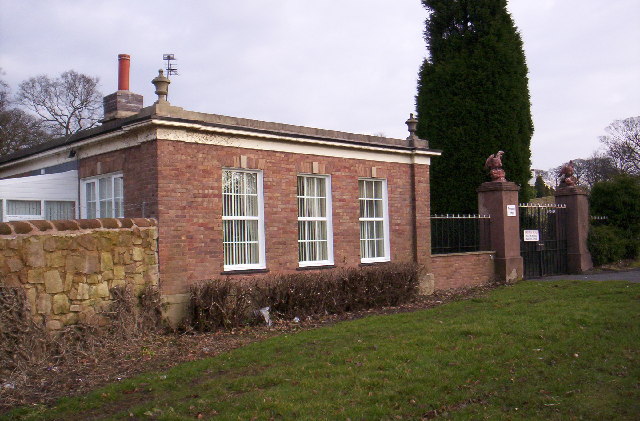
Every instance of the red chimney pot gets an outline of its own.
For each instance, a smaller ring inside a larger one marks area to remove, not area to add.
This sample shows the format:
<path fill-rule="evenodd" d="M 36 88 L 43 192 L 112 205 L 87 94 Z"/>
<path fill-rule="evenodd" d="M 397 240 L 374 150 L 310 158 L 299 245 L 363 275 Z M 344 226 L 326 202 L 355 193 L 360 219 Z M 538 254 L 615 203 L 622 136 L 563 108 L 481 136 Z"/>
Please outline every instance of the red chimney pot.
<path fill-rule="evenodd" d="M 127 91 L 129 90 L 129 82 L 130 60 L 130 56 L 127 54 L 119 54 L 118 57 L 119 64 L 118 79 L 118 90 L 122 90 Z"/>

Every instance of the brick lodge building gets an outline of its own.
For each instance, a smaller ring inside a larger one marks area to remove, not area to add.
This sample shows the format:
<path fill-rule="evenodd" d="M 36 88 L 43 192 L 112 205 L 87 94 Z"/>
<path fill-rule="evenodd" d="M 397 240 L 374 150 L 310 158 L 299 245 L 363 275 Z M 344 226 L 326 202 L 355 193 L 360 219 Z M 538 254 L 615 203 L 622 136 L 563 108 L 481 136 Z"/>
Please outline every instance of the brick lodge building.
<path fill-rule="evenodd" d="M 169 304 L 184 305 L 189 286 L 197 281 L 226 277 L 244 277 L 304 270 L 311 271 L 393 262 L 417 262 L 425 268 L 423 276 L 428 280 L 430 271 L 429 178 L 430 159 L 441 154 L 415 135 L 416 119 L 408 119 L 409 133 L 408 139 L 394 139 L 194 112 L 173 106 L 166 99 L 169 81 L 162 73 L 153 80 L 158 98 L 152 106 L 142 107 L 142 97 L 128 90 L 129 55 L 119 55 L 119 90 L 104 98 L 105 114 L 102 125 L 0 158 L 0 215 L 3 221 L 29 219 L 155 218 L 158 226 L 158 266 L 161 292 Z"/>

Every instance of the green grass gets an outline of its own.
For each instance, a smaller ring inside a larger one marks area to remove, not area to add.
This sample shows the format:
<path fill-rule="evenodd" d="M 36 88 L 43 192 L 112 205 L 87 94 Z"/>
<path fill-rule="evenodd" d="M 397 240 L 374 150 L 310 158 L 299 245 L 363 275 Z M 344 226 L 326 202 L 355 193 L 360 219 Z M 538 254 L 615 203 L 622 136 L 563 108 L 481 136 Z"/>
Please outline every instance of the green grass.
<path fill-rule="evenodd" d="M 5 416 L 11 419 L 102 419 L 143 419 L 195 419 L 200 412 L 204 419 L 215 419 L 360 420 L 415 419 L 434 416 L 453 419 L 638 419 L 640 404 L 640 285 L 620 282 L 525 282 L 493 291 L 486 296 L 413 313 L 370 317 L 321 329 L 273 338 L 211 359 L 181 365 L 165 373 L 152 373 L 111 385 L 86 396 L 62 399 L 52 407 L 20 408 Z"/>

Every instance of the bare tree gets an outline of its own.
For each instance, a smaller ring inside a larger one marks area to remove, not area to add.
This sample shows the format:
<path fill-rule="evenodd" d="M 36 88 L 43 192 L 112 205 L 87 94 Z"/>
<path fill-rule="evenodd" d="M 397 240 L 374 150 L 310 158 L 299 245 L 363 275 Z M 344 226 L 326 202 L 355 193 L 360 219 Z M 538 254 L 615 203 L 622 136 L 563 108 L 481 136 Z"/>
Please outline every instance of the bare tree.
<path fill-rule="evenodd" d="M 52 134 L 58 136 L 66 136 L 81 130 L 93 127 L 99 123 L 101 116 L 102 95 L 98 90 L 98 78 L 88 76 L 71 70 L 63 73 L 57 79 L 52 79 L 45 75 L 30 78 L 20 83 L 17 97 L 17 101 L 26 108 L 39 116 Z"/>
<path fill-rule="evenodd" d="M 590 190 L 596 182 L 606 181 L 611 179 L 620 172 L 616 166 L 613 159 L 605 153 L 596 151 L 592 156 L 586 159 L 577 158 L 573 159 L 574 173 L 578 181 L 578 185 L 586 188 Z M 548 172 L 549 178 L 553 180 L 552 185 L 558 185 L 560 172 L 564 164 L 557 167 L 551 168 Z"/>
<path fill-rule="evenodd" d="M 32 146 L 49 140 L 52 137 L 43 129 L 40 121 L 31 115 L 18 108 L 14 107 L 11 98 L 10 90 L 8 84 L 0 79 L 0 156 L 12 153 L 20 149 Z"/>
<path fill-rule="evenodd" d="M 596 151 L 589 159 L 581 160 L 580 177 L 581 184 L 592 188 L 595 183 L 612 179 L 616 175 L 620 172 L 616 166 L 613 158 L 605 153 L 599 152 Z"/>
<path fill-rule="evenodd" d="M 608 149 L 608 154 L 613 160 L 617 168 L 624 173 L 635 175 L 640 175 L 640 116 L 636 117 L 630 117 L 623 120 L 617 120 L 613 122 L 605 129 L 607 135 L 600 137 L 600 141 L 606 145 Z"/>

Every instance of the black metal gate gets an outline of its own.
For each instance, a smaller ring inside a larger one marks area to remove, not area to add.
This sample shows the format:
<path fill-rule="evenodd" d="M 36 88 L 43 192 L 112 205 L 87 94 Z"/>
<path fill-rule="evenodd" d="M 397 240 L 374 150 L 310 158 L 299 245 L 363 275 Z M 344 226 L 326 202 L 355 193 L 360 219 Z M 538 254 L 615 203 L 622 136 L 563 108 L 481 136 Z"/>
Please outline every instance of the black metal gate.
<path fill-rule="evenodd" d="M 550 204 L 520 204 L 520 230 L 521 250 L 524 266 L 524 277 L 528 278 L 567 273 L 567 266 L 566 209 L 566 205 Z"/>

